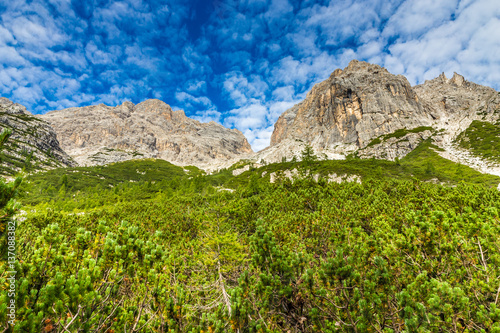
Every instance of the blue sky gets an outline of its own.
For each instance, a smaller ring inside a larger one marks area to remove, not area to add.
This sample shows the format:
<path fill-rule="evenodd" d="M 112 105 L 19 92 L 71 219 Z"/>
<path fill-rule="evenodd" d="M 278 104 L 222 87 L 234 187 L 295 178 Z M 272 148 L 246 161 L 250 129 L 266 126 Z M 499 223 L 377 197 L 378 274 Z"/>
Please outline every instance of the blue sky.
<path fill-rule="evenodd" d="M 496 0 L 331 0 L 239 0 L 147 1 L 135 0 L 117 1 L 95 0 L 0 0 L 0 95 L 22 104 L 37 115 L 52 110 L 102 103 L 113 106 L 129 101 L 136 103 L 152 98 L 161 99 L 176 109 L 184 109 L 187 115 L 202 121 L 214 120 L 230 128 L 237 128 L 244 133 L 256 151 L 269 145 L 274 123 L 282 112 L 302 100 L 314 84 L 324 80 L 337 68 L 343 68 L 353 59 L 364 60 L 384 66 L 392 73 L 405 75 L 413 85 L 421 83 L 444 72 L 450 77 L 455 71 L 464 75 L 467 79 L 500 90 L 500 3 Z"/>

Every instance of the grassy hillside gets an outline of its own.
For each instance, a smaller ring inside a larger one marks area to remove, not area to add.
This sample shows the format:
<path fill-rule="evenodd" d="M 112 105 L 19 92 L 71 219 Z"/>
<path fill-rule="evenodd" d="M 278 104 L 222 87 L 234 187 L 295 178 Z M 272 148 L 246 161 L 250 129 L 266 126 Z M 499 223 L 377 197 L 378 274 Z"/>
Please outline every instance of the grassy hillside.
<path fill-rule="evenodd" d="M 420 331 L 443 332 L 481 330 L 499 332 L 500 311 L 495 304 L 500 273 L 499 240 L 500 191 L 479 186 L 461 185 L 454 188 L 417 181 L 383 181 L 365 180 L 363 184 L 315 182 L 307 179 L 270 184 L 266 179 L 253 177 L 249 184 L 239 186 L 234 192 L 206 190 L 206 184 L 200 190 L 163 192 L 149 199 L 134 200 L 126 194 L 116 203 L 72 212 L 39 206 L 27 213 L 17 227 L 18 254 L 17 273 L 17 332 L 61 331 L 66 326 L 70 331 L 125 332 L 341 332 Z M 5 322 L 7 297 L 1 293 L 0 319 Z M 7 282 L 4 274 L 0 279 L 2 287 Z"/>
<path fill-rule="evenodd" d="M 288 170 L 308 168 L 311 174 L 318 174 L 325 176 L 330 174 L 345 175 L 359 175 L 363 180 L 374 179 L 398 179 L 405 180 L 416 179 L 424 181 L 434 181 L 451 185 L 463 182 L 474 184 L 482 184 L 496 187 L 500 182 L 500 177 L 481 173 L 467 166 L 456 163 L 441 157 L 436 152 L 439 148 L 431 143 L 430 139 L 423 142 L 414 150 L 402 159 L 394 162 L 386 160 L 352 158 L 344 160 L 335 160 L 317 161 L 313 163 L 291 162 L 271 164 L 257 169 L 252 169 L 229 181 L 228 184 L 234 186 L 247 182 L 253 174 L 262 175 L 265 171 L 267 180 L 270 173 Z"/>
<path fill-rule="evenodd" d="M 482 121 L 473 121 L 469 127 L 457 137 L 456 141 L 460 147 L 470 150 L 473 153 L 478 156 L 495 162 L 500 163 L 500 121 L 495 124 Z"/>
<path fill-rule="evenodd" d="M 162 160 L 135 160 L 97 167 L 57 169 L 27 176 L 18 198 L 24 205 L 16 230 L 16 327 L 7 332 L 173 332 L 468 332 L 476 331 L 500 332 L 500 311 L 498 304 L 500 192 L 494 188 L 500 181 L 498 177 L 485 175 L 441 158 L 431 143 L 427 141 L 402 160 L 394 162 L 370 159 L 353 159 L 342 161 L 315 161 L 314 155 L 302 162 L 271 164 L 233 176 L 231 171 L 247 162 L 208 176 L 195 167 L 180 168 Z M 363 183 L 314 181 L 309 174 L 360 176 Z M 6 323 L 8 275 L 0 275 L 0 322 Z M 293 181 L 284 178 L 270 184 L 269 173 L 297 169 L 305 176 Z M 0 271 L 7 271 L 7 261 L 0 261 Z M 428 181 L 444 182 L 445 186 Z"/>

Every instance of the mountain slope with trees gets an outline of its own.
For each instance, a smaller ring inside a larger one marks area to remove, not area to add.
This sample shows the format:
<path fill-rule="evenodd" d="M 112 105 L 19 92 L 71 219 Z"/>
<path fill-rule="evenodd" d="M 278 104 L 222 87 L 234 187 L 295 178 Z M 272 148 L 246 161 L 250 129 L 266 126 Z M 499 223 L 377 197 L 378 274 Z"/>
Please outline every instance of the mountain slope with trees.
<path fill-rule="evenodd" d="M 400 161 L 364 160 L 320 161 L 310 148 L 302 152 L 303 161 L 267 165 L 232 176 L 232 168 L 208 176 L 197 168 L 183 169 L 163 161 L 147 160 L 128 161 L 104 167 L 57 169 L 27 177 L 19 200 L 25 204 L 17 219 L 17 320 L 14 332 L 150 332 L 359 332 L 406 331 L 411 332 L 500 331 L 499 274 L 500 191 L 493 187 L 498 177 L 491 176 L 491 186 L 485 186 L 486 178 L 473 185 L 458 180 L 474 178 L 444 173 L 440 167 L 425 171 L 425 160 L 430 157 L 439 160 L 439 155 L 430 149 L 428 143 Z M 361 182 L 328 182 L 326 176 L 315 180 L 312 175 L 322 173 L 361 174 Z M 274 183 L 269 182 L 268 173 L 297 168 L 300 175 L 292 180 L 278 175 Z M 57 191 L 51 202 L 34 199 L 51 186 Z M 446 186 L 427 181 L 432 177 L 450 177 Z M 6 307 L 0 305 L 0 321 L 6 322 Z M 7 295 L 2 291 L 0 304 L 7 304 Z M 470 176 L 480 174 L 471 169 L 462 169 Z M 0 276 L 0 285 L 4 286 L 6 276 Z M 420 165 L 424 168 L 421 174 L 416 171 Z"/>

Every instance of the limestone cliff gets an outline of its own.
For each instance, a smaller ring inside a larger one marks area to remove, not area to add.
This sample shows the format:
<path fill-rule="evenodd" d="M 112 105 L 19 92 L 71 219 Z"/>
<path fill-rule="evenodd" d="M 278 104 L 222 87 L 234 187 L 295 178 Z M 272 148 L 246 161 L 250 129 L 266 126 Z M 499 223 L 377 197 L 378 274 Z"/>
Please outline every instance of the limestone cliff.
<path fill-rule="evenodd" d="M 12 130 L 12 134 L 3 149 L 2 154 L 0 173 L 5 174 L 11 174 L 22 170 L 31 171 L 50 168 L 75 165 L 75 163 L 61 148 L 57 139 L 56 134 L 49 124 L 27 111 L 25 107 L 2 97 L 0 100 L 0 131 L 8 129 Z"/>
<path fill-rule="evenodd" d="M 340 143 L 347 144 L 352 144 L 359 148 L 363 147 L 369 143 L 372 138 L 395 131 L 406 126 L 410 128 L 430 125 L 432 119 L 426 106 L 419 102 L 418 97 L 405 77 L 392 75 L 385 69 L 379 66 L 353 60 L 344 70 L 336 69 L 329 79 L 314 86 L 304 101 L 284 113 L 277 122 L 271 140 L 271 145 L 277 144 L 285 139 L 298 139 L 309 142 L 320 149 Z"/>
<path fill-rule="evenodd" d="M 250 145 L 240 131 L 228 129 L 214 122 L 204 123 L 186 117 L 183 111 L 172 111 L 170 106 L 159 100 L 148 100 L 136 105 L 128 101 L 114 108 L 103 104 L 49 112 L 41 117 L 53 126 L 64 150 L 81 165 L 97 165 L 137 158 L 157 158 L 164 159 L 178 165 L 194 165 L 202 167 L 215 161 L 222 161 L 245 155 L 252 152 Z"/>
<path fill-rule="evenodd" d="M 493 174 L 500 176 L 500 164 L 473 155 L 470 151 L 461 148 L 456 144 L 455 139 L 470 126 L 473 121 L 478 120 L 495 124 L 500 124 L 500 93 L 491 88 L 467 81 L 464 77 L 456 73 L 449 79 L 443 74 L 414 88 L 420 99 L 432 108 L 433 126 L 438 132 L 432 139 L 443 150 L 439 152 L 440 155 L 455 162 L 470 166 L 482 172 Z"/>
<path fill-rule="evenodd" d="M 412 87 L 404 76 L 392 74 L 380 66 L 354 60 L 344 69 L 336 69 L 328 79 L 315 85 L 308 94 L 305 100 L 283 113 L 276 122 L 271 139 L 271 146 L 258 153 L 256 160 L 264 159 L 268 162 L 280 161 L 284 157 L 298 156 L 305 144 L 311 145 L 318 154 L 331 158 L 343 158 L 347 154 L 355 152 L 361 157 L 374 157 L 394 160 L 397 157 L 401 158 L 410 152 L 423 140 L 432 136 L 434 142 L 453 155 L 456 151 L 451 143 L 453 139 L 468 127 L 473 120 L 480 119 L 493 122 L 500 118 L 500 96 L 494 89 L 469 82 L 456 72 L 450 80 L 444 74 L 419 86 Z M 465 160 L 460 163 L 470 164 Z"/>

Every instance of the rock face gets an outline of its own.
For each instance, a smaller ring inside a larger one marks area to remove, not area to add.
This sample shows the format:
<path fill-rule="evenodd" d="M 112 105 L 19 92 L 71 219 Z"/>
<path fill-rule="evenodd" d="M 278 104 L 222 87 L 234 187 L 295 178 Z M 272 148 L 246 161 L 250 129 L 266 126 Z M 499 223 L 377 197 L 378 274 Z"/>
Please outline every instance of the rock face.
<path fill-rule="evenodd" d="M 442 136 L 444 141 L 447 143 L 468 127 L 473 120 L 482 120 L 493 122 L 497 120 L 500 116 L 500 96 L 494 89 L 466 81 L 463 76 L 455 73 L 451 79 L 446 78 L 444 73 L 432 80 L 428 80 L 423 84 L 415 86 L 414 89 L 424 104 L 430 107 L 433 120 L 433 125 L 437 128 L 443 129 L 446 133 Z"/>
<path fill-rule="evenodd" d="M 28 112 L 24 106 L 14 103 L 6 98 L 1 97 L 0 100 L 0 130 L 9 129 L 13 132 L 3 149 L 2 167 L 1 171 L 5 174 L 19 171 L 24 168 L 28 171 L 58 167 L 75 165 L 75 163 L 61 148 L 57 139 L 55 132 L 49 124 Z"/>
<path fill-rule="evenodd" d="M 428 129 L 414 133 L 410 132 L 400 137 L 393 137 L 386 139 L 382 138 L 378 140 L 380 142 L 358 150 L 357 152 L 357 156 L 363 158 L 369 158 L 374 157 L 380 159 L 385 159 L 394 161 L 396 158 L 400 158 L 406 155 L 416 148 L 422 141 L 427 139 L 436 133 Z"/>
<path fill-rule="evenodd" d="M 420 103 L 417 95 L 407 80 L 402 76 L 395 76 L 379 66 L 353 60 L 344 70 L 336 69 L 329 79 L 314 86 L 307 96 L 305 100 L 284 113 L 277 121 L 271 139 L 271 146 L 277 145 L 287 139 L 300 140 L 310 143 L 316 149 L 320 151 L 340 144 L 349 146 L 353 149 L 365 147 L 374 138 L 389 133 L 404 127 L 411 128 L 430 125 L 432 120 L 428 106 Z"/>
<path fill-rule="evenodd" d="M 97 165 L 137 158 L 157 158 L 164 159 L 178 165 L 194 165 L 203 167 L 217 161 L 224 161 L 252 153 L 251 147 L 242 133 L 237 130 L 230 130 L 214 122 L 202 123 L 186 117 L 183 111 L 172 111 L 170 106 L 159 100 L 148 100 L 136 105 L 128 101 L 116 107 L 110 107 L 103 104 L 77 108 L 71 108 L 47 113 L 41 117 L 53 126 L 64 150 L 81 165 Z"/>
<path fill-rule="evenodd" d="M 449 79 L 443 74 L 434 79 L 427 81 L 423 84 L 414 87 L 420 99 L 432 108 L 431 116 L 434 118 L 433 127 L 439 131 L 432 139 L 443 151 L 437 152 L 443 157 L 458 163 L 467 165 L 481 172 L 500 176 L 500 165 L 482 159 L 459 147 L 454 141 L 458 135 L 467 129 L 474 120 L 486 121 L 492 123 L 498 122 L 500 118 L 500 95 L 494 89 L 467 81 L 464 77 L 456 73 Z"/>
<path fill-rule="evenodd" d="M 478 85 L 467 81 L 460 75 L 455 73 L 451 79 L 446 78 L 444 74 L 419 86 L 412 87 L 404 76 L 392 74 L 380 66 L 354 60 L 344 69 L 338 69 L 333 72 L 329 79 L 314 86 L 307 96 L 305 100 L 283 113 L 276 122 L 271 139 L 271 146 L 258 153 L 255 160 L 263 159 L 267 162 L 275 162 L 298 155 L 306 144 L 311 145 L 317 154 L 332 158 L 341 158 L 350 153 L 357 152 L 358 156 L 366 158 L 373 157 L 393 160 L 397 157 L 401 158 L 413 150 L 421 141 L 431 137 L 438 146 L 445 149 L 443 156 L 450 151 L 452 156 L 457 150 L 451 142 L 476 119 L 494 122 L 500 118 L 500 96 L 494 89 Z M 402 135 L 391 135 L 398 131 L 403 131 Z M 458 162 L 469 164 L 465 161 Z"/>

